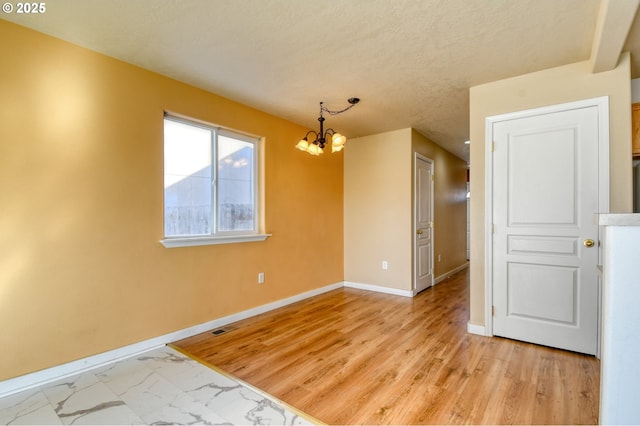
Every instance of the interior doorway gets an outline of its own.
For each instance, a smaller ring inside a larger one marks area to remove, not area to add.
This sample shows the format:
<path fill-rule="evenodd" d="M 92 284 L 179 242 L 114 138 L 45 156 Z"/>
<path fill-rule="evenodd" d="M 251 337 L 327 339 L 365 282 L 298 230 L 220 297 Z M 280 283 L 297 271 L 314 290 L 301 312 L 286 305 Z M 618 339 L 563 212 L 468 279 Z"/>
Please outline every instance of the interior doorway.
<path fill-rule="evenodd" d="M 432 286 L 434 281 L 434 253 L 433 244 L 434 240 L 433 213 L 433 201 L 434 195 L 433 186 L 433 173 L 434 165 L 433 160 L 415 152 L 414 163 L 414 274 L 414 295 L 425 289 Z"/>
<path fill-rule="evenodd" d="M 491 144 L 487 153 L 487 267 L 488 308 L 492 312 L 488 322 L 494 335 L 590 354 L 598 353 L 599 289 L 597 273 L 599 258 L 599 231 L 593 214 L 608 212 L 608 98 L 598 98 L 487 118 L 487 139 Z"/>

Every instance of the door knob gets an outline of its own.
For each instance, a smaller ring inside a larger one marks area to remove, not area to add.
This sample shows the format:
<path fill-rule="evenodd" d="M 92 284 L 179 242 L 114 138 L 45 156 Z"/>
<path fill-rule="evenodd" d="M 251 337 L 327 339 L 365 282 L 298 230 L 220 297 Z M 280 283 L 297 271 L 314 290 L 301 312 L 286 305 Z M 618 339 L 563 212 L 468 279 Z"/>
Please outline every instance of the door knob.
<path fill-rule="evenodd" d="M 422 229 L 419 229 L 416 231 L 417 235 L 422 235 L 423 233 Z"/>
<path fill-rule="evenodd" d="M 594 240 L 590 239 L 585 239 L 583 243 L 585 247 L 593 247 L 595 243 Z"/>

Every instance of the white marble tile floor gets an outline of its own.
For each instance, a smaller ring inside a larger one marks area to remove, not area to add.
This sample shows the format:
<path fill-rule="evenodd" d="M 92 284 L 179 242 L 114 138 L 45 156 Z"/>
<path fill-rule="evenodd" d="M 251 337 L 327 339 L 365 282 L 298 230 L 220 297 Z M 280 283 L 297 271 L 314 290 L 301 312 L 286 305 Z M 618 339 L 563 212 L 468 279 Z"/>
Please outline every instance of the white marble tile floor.
<path fill-rule="evenodd" d="M 0 425 L 96 425 L 100 424 L 119 425 L 188 425 L 192 424 L 215 425 L 301 425 L 318 424 L 316 420 L 247 385 L 202 364 L 169 347 L 164 347 L 140 355 L 0 399 Z"/>

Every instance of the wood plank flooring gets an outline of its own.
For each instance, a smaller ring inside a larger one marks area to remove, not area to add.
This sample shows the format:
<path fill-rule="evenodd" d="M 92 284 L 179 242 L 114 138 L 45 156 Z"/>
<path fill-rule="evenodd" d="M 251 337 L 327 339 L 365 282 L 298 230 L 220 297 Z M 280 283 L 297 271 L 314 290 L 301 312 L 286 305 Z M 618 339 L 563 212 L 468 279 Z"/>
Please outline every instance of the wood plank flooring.
<path fill-rule="evenodd" d="M 175 343 L 182 350 L 216 366 L 328 424 L 597 424 L 599 400 L 599 361 L 593 357 L 500 338 L 491 338 L 468 334 L 468 269 L 421 293 L 414 299 L 347 288 L 337 290 L 224 327 L 225 333 L 218 335 L 205 333 Z"/>

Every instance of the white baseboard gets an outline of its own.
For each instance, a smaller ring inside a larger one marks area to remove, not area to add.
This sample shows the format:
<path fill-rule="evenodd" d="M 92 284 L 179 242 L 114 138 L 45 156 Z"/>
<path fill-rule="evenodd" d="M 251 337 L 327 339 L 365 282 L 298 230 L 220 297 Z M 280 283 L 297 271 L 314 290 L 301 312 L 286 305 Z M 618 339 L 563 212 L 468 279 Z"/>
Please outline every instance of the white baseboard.
<path fill-rule="evenodd" d="M 163 337 L 159 337 L 95 355 L 85 358 L 49 368 L 13 378 L 0 382 L 0 398 L 38 386 L 92 369 L 113 362 L 130 357 L 164 346 Z"/>
<path fill-rule="evenodd" d="M 448 278 L 456 273 L 461 271 L 465 269 L 469 266 L 469 262 L 465 262 L 465 263 L 435 278 L 434 285 Z"/>
<path fill-rule="evenodd" d="M 487 336 L 485 326 L 473 324 L 469 322 L 468 321 L 467 328 L 468 333 L 473 334 L 485 336 Z"/>
<path fill-rule="evenodd" d="M 345 281 L 344 284 L 345 287 L 353 288 L 371 291 L 389 294 L 402 296 L 407 297 L 414 297 L 414 294 L 412 290 L 403 290 L 399 289 L 380 286 L 368 284 L 358 283 Z"/>
<path fill-rule="evenodd" d="M 106 352 L 14 378 L 0 382 L 0 398 L 76 374 L 110 363 L 135 356 L 142 353 L 161 347 L 169 343 L 189 337 L 238 321 L 258 315 L 305 299 L 343 287 L 345 283 L 341 282 L 293 296 L 254 308 L 161 336 Z"/>

